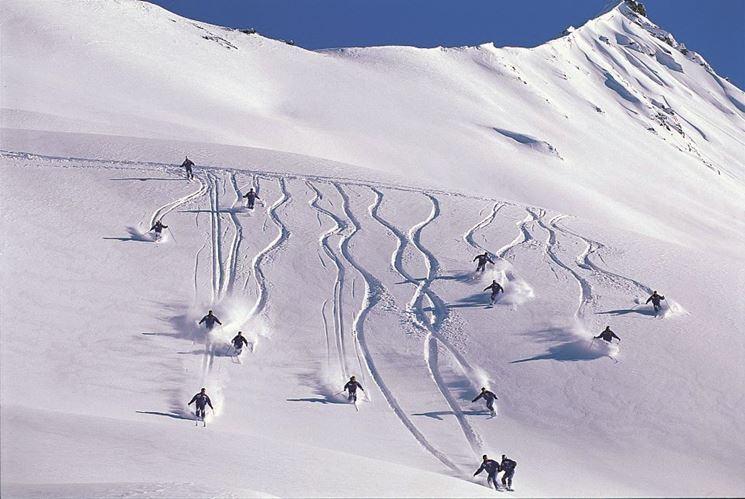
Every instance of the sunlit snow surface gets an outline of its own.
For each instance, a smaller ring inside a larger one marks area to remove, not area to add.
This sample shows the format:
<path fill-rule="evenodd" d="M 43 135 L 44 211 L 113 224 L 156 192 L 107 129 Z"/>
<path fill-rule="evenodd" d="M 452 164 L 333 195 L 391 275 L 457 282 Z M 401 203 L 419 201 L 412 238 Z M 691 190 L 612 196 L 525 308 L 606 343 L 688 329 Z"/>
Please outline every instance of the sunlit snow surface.
<path fill-rule="evenodd" d="M 745 371 L 743 201 L 744 95 L 662 31 L 619 7 L 562 38 L 533 49 L 482 47 L 428 50 L 400 47 L 310 52 L 265 38 L 189 21 L 143 2 L 4 2 L 0 13 L 2 41 L 0 176 L 3 239 L 0 444 L 3 497 L 494 496 L 482 476 L 472 477 L 484 452 L 497 459 L 504 453 L 518 462 L 512 496 L 644 496 L 739 495 L 745 488 Z M 205 427 L 195 426 L 187 401 L 204 386 L 215 404 Z M 339 392 L 351 374 L 366 388 L 355 407 Z M 494 418 L 474 398 L 483 385 L 499 395 Z M 224 324 L 208 334 L 196 323 L 210 308 Z M 228 341 L 241 329 L 251 345 L 235 358 Z M 618 345 L 591 339 L 607 325 L 623 339 Z M 486 250 L 496 263 L 477 275 L 473 258 Z M 658 315 L 644 302 L 654 289 L 667 297 Z M 191 182 L 178 166 L 186 153 L 198 164 Z M 491 306 L 486 288 L 494 279 L 506 289 Z M 169 227 L 157 242 L 147 230 L 160 218 Z M 252 211 L 241 197 L 252 186 L 261 198 Z"/>

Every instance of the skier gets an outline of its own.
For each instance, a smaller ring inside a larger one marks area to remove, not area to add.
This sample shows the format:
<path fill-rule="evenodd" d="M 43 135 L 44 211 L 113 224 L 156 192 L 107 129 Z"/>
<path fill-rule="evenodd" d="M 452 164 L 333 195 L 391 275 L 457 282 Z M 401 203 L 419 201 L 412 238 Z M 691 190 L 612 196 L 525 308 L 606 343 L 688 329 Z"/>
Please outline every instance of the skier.
<path fill-rule="evenodd" d="M 489 459 L 487 455 L 483 455 L 482 458 L 483 460 L 481 465 L 477 471 L 475 472 L 473 476 L 479 475 L 482 471 L 487 470 L 487 487 L 491 482 L 496 490 L 500 490 L 497 480 L 497 474 L 501 471 L 500 464 L 493 460 Z"/>
<path fill-rule="evenodd" d="M 491 285 L 485 288 L 484 291 L 491 290 L 491 296 L 490 300 L 492 305 L 496 302 L 497 295 L 500 292 L 504 293 L 504 290 L 502 286 L 495 280 L 493 280 Z"/>
<path fill-rule="evenodd" d="M 645 303 L 648 304 L 651 300 L 653 305 L 653 306 L 656 313 L 661 309 L 661 300 L 665 300 L 665 297 L 658 294 L 656 290 L 652 292 L 652 294 L 646 301 Z"/>
<path fill-rule="evenodd" d="M 194 395 L 187 405 L 188 406 L 195 402 L 196 402 L 196 415 L 197 419 L 204 421 L 205 416 L 206 412 L 205 410 L 207 405 L 214 411 L 214 407 L 212 406 L 211 401 L 209 397 L 206 393 L 206 388 L 202 388 L 200 392 Z"/>
<path fill-rule="evenodd" d="M 615 338 L 620 342 L 621 340 L 612 330 L 611 332 L 610 326 L 606 326 L 605 330 L 604 330 L 597 336 L 592 339 L 602 339 L 610 343 L 614 337 Z"/>
<path fill-rule="evenodd" d="M 361 384 L 356 380 L 355 376 L 351 376 L 349 380 L 345 385 L 343 391 L 348 391 L 348 400 L 356 404 L 357 398 L 356 391 L 358 387 L 361 391 L 365 391 L 364 390 Z"/>
<path fill-rule="evenodd" d="M 235 337 L 231 341 L 235 351 L 236 355 L 239 356 L 242 352 L 243 345 L 248 346 L 248 343 L 245 337 L 243 336 L 240 330 Z"/>
<path fill-rule="evenodd" d="M 485 251 L 484 253 L 476 256 L 472 261 L 478 261 L 476 272 L 484 272 L 487 262 L 494 264 L 494 262 L 489 256 L 488 252 Z"/>
<path fill-rule="evenodd" d="M 500 469 L 505 472 L 504 473 L 501 480 L 507 491 L 513 491 L 512 486 L 512 479 L 514 475 L 517 463 L 513 460 L 508 458 L 503 453 L 502 458 L 500 465 Z"/>
<path fill-rule="evenodd" d="M 486 406 L 489 410 L 492 416 L 496 416 L 496 412 L 494 408 L 494 401 L 499 398 L 492 392 L 488 390 L 484 387 L 482 387 L 481 392 L 476 398 L 471 401 L 476 402 L 482 398 L 486 401 Z"/>
<path fill-rule="evenodd" d="M 200 325 L 204 322 L 208 332 L 213 328 L 215 323 L 222 324 L 218 318 L 213 315 L 213 311 L 209 310 L 207 315 L 204 316 L 199 322 Z"/>
<path fill-rule="evenodd" d="M 195 166 L 194 162 L 190 160 L 187 156 L 181 166 L 185 168 L 186 172 L 187 179 L 193 179 L 193 176 L 192 167 Z"/>
<path fill-rule="evenodd" d="M 254 190 L 253 188 L 250 188 L 249 192 L 242 196 L 247 199 L 247 206 L 250 210 L 254 208 L 254 203 L 256 199 L 260 199 L 258 195 Z"/>
<path fill-rule="evenodd" d="M 165 228 L 168 228 L 168 226 L 163 225 L 161 221 L 162 220 L 157 220 L 153 226 L 150 230 L 150 231 L 154 231 L 156 236 L 156 239 L 160 239 L 162 230 Z"/>

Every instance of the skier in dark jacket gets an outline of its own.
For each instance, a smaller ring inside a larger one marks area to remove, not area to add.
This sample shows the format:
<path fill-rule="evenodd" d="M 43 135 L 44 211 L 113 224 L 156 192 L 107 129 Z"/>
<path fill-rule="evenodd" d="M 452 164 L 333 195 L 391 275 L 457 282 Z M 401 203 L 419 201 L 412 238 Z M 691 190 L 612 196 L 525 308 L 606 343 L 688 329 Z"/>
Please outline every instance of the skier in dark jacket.
<path fill-rule="evenodd" d="M 482 387 L 481 392 L 476 398 L 471 401 L 476 402 L 482 398 L 486 401 L 486 406 L 489 410 L 492 416 L 496 415 L 496 412 L 494 408 L 494 401 L 499 398 L 492 392 L 488 390 L 484 387 Z"/>
<path fill-rule="evenodd" d="M 349 380 L 345 385 L 343 391 L 348 391 L 348 400 L 356 404 L 357 398 L 356 391 L 358 387 L 361 391 L 365 391 L 364 390 L 361 384 L 356 380 L 355 376 L 351 376 Z"/>
<path fill-rule="evenodd" d="M 476 272 L 484 272 L 487 262 L 493 264 L 495 263 L 489 256 L 488 252 L 484 252 L 484 254 L 477 255 L 472 261 L 478 261 Z"/>
<path fill-rule="evenodd" d="M 661 300 L 665 300 L 665 297 L 658 294 L 656 290 L 655 290 L 651 296 L 647 299 L 645 303 L 647 304 L 651 301 L 653 305 L 654 309 L 657 314 L 661 308 Z"/>
<path fill-rule="evenodd" d="M 504 290 L 502 286 L 495 280 L 493 280 L 491 285 L 485 288 L 484 291 L 491 290 L 491 296 L 490 298 L 491 304 L 494 304 L 496 300 L 498 293 L 500 292 L 504 293 Z"/>
<path fill-rule="evenodd" d="M 209 310 L 207 315 L 202 318 L 199 322 L 200 326 L 204 322 L 208 331 L 214 327 L 215 323 L 222 325 L 221 321 L 216 317 L 213 314 L 212 310 Z"/>
<path fill-rule="evenodd" d="M 192 179 L 193 177 L 192 167 L 195 166 L 194 162 L 190 160 L 187 156 L 181 166 L 185 168 L 186 172 L 187 179 Z"/>
<path fill-rule="evenodd" d="M 152 228 L 150 230 L 155 232 L 157 240 L 158 239 L 159 239 L 161 235 L 162 230 L 169 227 L 162 224 L 161 220 L 157 220 L 159 221 L 156 221 Z"/>
<path fill-rule="evenodd" d="M 249 192 L 242 196 L 247 199 L 247 206 L 250 210 L 254 208 L 254 204 L 256 199 L 260 199 L 258 195 L 254 190 L 253 188 L 250 188 Z"/>
<path fill-rule="evenodd" d="M 506 457 L 506 455 L 502 455 L 502 459 L 500 464 L 500 468 L 504 473 L 501 480 L 507 491 L 512 491 L 512 481 L 517 463 L 513 460 Z"/>
<path fill-rule="evenodd" d="M 492 484 L 496 490 L 499 490 L 500 488 L 497 481 L 497 474 L 501 471 L 500 464 L 493 460 L 489 459 L 487 455 L 482 455 L 482 463 L 478 470 L 474 474 L 473 476 L 476 476 L 485 470 L 487 473 L 487 485 Z"/>
<path fill-rule="evenodd" d="M 243 336 L 240 330 L 235 337 L 231 341 L 237 355 L 241 355 L 243 346 L 248 346 L 248 343 L 245 337 Z"/>
<path fill-rule="evenodd" d="M 604 330 L 597 336 L 593 338 L 596 339 L 602 339 L 610 343 L 614 337 L 615 338 L 620 342 L 621 340 L 612 330 L 611 332 L 610 326 L 606 326 L 605 330 Z"/>
<path fill-rule="evenodd" d="M 204 419 L 207 405 L 214 411 L 214 407 L 212 406 L 211 401 L 209 397 L 206 393 L 206 388 L 202 388 L 200 392 L 194 395 L 187 405 L 191 405 L 191 404 L 196 402 L 196 415 L 198 419 Z"/>

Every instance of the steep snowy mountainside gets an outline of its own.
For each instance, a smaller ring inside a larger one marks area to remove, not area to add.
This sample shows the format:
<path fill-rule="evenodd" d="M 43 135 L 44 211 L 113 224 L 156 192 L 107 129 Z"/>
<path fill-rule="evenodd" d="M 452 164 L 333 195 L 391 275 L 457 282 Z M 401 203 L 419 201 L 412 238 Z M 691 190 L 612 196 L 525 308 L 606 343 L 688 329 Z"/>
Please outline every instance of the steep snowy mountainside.
<path fill-rule="evenodd" d="M 313 52 L 261 37 L 185 19 L 142 1 L 25 2 L 6 0 L 2 14 L 3 128 L 13 128 L 118 135 L 251 146 L 318 157 L 380 171 L 403 173 L 419 184 L 536 204 L 647 234 L 671 242 L 693 245 L 710 239 L 714 250 L 745 232 L 740 220 L 736 226 L 722 223 L 741 205 L 745 173 L 743 92 L 717 76 L 696 53 L 686 52 L 673 38 L 622 4 L 568 35 L 533 49 L 481 47 L 419 49 L 402 46 Z M 659 216 L 677 211 L 677 217 Z"/>

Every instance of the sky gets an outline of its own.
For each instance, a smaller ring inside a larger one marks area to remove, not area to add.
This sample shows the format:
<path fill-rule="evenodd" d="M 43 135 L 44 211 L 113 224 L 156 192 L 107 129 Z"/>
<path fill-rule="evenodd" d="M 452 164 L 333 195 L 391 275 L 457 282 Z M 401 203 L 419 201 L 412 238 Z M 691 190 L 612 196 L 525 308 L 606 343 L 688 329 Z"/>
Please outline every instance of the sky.
<path fill-rule="evenodd" d="M 556 37 L 569 25 L 579 26 L 616 3 L 608 0 L 209 0 L 150 0 L 155 3 L 182 16 L 219 25 L 244 28 L 252 27 L 265 36 L 280 39 L 291 39 L 304 48 L 315 49 L 359 46 L 408 45 L 423 47 L 475 45 L 492 41 L 498 46 L 534 46 Z M 745 0 L 649 0 L 643 2 L 651 20 L 671 33 L 689 48 L 703 55 L 719 74 L 727 77 L 740 88 L 745 88 Z"/>

